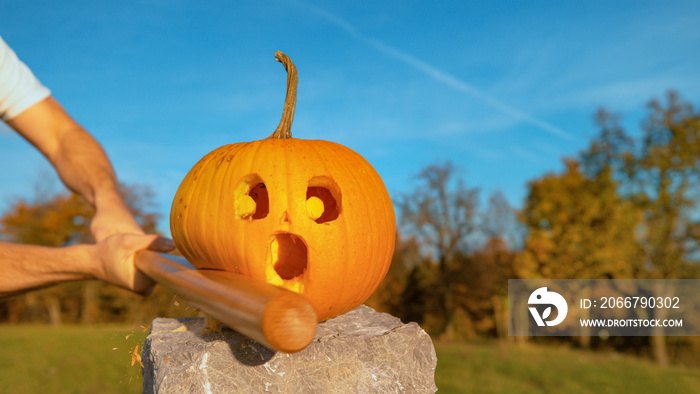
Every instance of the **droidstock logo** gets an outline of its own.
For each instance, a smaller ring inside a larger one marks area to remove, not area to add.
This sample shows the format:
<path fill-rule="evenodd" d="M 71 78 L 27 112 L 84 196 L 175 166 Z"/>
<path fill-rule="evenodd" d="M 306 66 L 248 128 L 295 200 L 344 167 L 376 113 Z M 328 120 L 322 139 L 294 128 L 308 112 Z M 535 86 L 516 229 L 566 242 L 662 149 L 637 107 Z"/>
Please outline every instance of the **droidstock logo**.
<path fill-rule="evenodd" d="M 568 310 L 568 306 L 565 299 L 558 293 L 551 291 L 547 291 L 547 287 L 542 287 L 533 291 L 528 300 L 528 305 L 551 305 L 544 310 L 541 317 L 536 307 L 529 306 L 529 309 L 538 326 L 555 326 L 561 323 L 566 317 Z M 546 320 L 551 314 L 553 306 L 557 308 L 557 317 L 553 320 Z"/>

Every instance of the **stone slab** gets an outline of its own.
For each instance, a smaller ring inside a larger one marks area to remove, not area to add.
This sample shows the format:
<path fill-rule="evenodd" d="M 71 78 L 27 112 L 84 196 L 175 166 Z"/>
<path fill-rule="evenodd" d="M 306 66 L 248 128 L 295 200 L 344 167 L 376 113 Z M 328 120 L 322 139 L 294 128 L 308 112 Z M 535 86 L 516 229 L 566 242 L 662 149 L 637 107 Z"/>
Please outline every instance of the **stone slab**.
<path fill-rule="evenodd" d="M 245 393 L 249 392 L 298 393 L 360 393 L 381 392 L 432 393 L 436 391 L 434 376 L 437 359 L 431 339 L 416 323 L 403 324 L 400 320 L 388 314 L 377 312 L 367 306 L 361 306 L 352 311 L 318 325 L 316 337 L 306 349 L 294 354 L 278 353 L 229 329 L 199 336 L 204 324 L 204 318 L 155 319 L 145 343 L 142 356 L 145 393 Z"/>

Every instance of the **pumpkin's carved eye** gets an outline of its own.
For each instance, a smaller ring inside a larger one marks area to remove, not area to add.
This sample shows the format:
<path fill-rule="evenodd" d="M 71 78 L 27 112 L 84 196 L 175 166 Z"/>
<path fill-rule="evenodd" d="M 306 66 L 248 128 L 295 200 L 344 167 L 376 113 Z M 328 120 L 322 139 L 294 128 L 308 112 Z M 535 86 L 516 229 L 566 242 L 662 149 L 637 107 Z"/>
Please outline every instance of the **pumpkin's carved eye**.
<path fill-rule="evenodd" d="M 263 219 L 269 214 L 269 197 L 265 184 L 257 174 L 252 174 L 243 178 L 236 190 L 235 213 L 237 218 L 241 219 L 252 220 Z"/>
<path fill-rule="evenodd" d="M 341 212 L 341 195 L 340 190 L 336 183 L 329 177 L 316 177 L 311 179 L 308 186 L 306 195 L 307 201 L 307 214 L 311 219 L 320 224 L 329 222 L 337 219 Z"/>

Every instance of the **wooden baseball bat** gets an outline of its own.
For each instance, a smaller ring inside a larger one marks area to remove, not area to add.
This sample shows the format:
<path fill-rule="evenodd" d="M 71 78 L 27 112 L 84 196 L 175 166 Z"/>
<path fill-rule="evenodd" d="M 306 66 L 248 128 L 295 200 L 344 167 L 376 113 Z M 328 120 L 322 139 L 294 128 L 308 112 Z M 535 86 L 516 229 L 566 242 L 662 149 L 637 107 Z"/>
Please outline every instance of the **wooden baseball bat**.
<path fill-rule="evenodd" d="M 301 295 L 237 273 L 213 270 L 197 270 L 183 257 L 148 251 L 143 251 L 136 256 L 135 263 L 137 268 L 158 283 L 209 315 L 242 334 L 258 342 L 281 352 L 292 353 L 304 349 L 315 336 L 317 321 L 316 312 L 309 302 Z"/>

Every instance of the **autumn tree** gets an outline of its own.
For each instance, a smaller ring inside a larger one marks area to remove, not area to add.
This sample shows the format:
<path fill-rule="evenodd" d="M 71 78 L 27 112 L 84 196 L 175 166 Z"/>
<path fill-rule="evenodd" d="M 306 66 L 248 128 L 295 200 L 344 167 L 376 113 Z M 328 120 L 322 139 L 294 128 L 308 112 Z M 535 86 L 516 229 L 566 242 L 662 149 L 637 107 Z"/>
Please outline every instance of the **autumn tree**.
<path fill-rule="evenodd" d="M 481 213 L 480 224 L 480 231 L 487 240 L 497 238 L 504 242 L 509 249 L 514 250 L 521 249 L 526 229 L 518 219 L 517 211 L 506 199 L 504 195 L 500 190 L 496 190 L 489 198 L 487 208 Z"/>
<path fill-rule="evenodd" d="M 640 138 L 633 138 L 620 124 L 619 117 L 601 109 L 595 116 L 601 131 L 579 158 L 566 160 L 566 170 L 560 175 L 548 175 L 531 183 L 522 219 L 528 230 L 524 251 L 517 258 L 519 273 L 525 277 L 566 278 L 621 278 L 676 279 L 697 277 L 700 248 L 700 218 L 697 214 L 700 198 L 700 116 L 690 103 L 684 102 L 675 92 L 669 92 L 665 105 L 656 100 L 650 101 L 648 117 L 642 122 Z M 661 365 L 669 363 L 665 348 L 665 337 L 657 333 L 651 340 L 654 356 Z"/>
<path fill-rule="evenodd" d="M 396 314 L 404 321 L 410 321 L 417 322 L 428 334 L 437 336 L 445 332 L 447 310 L 444 301 L 444 292 L 439 291 L 441 284 L 441 278 L 438 265 L 429 258 L 424 258 L 408 272 L 405 286 L 400 298 L 401 302 Z"/>
<path fill-rule="evenodd" d="M 520 217 L 528 230 L 523 251 L 518 257 L 517 264 L 518 275 L 523 278 L 571 279 L 624 278 L 634 277 L 639 269 L 640 253 L 635 231 L 641 217 L 635 206 L 617 193 L 617 183 L 612 179 L 610 170 L 602 171 L 593 179 L 581 173 L 578 160 L 565 160 L 566 170 L 561 174 L 551 174 L 530 183 L 528 196 Z"/>
<path fill-rule="evenodd" d="M 683 102 L 677 94 L 672 92 L 668 94 L 666 107 L 654 99 L 649 105 L 650 113 L 642 128 L 643 134 L 637 170 L 634 179 L 639 192 L 636 197 L 639 205 L 645 212 L 645 223 L 643 235 L 643 245 L 645 245 L 645 260 L 651 267 L 648 277 L 666 279 L 691 277 L 697 274 L 698 252 L 700 252 L 700 219 L 697 214 L 700 201 L 700 113 L 696 112 L 690 103 Z"/>
<path fill-rule="evenodd" d="M 481 214 L 480 229 L 487 241 L 481 247 L 470 254 L 471 268 L 472 272 L 464 272 L 470 283 L 471 293 L 470 298 L 479 300 L 478 304 L 483 305 L 482 310 L 487 310 L 490 315 L 495 335 L 502 338 L 507 336 L 508 280 L 517 278 L 514 266 L 516 251 L 522 249 L 525 227 L 519 222 L 516 210 L 510 205 L 501 191 L 495 191 L 489 198 L 487 207 Z M 476 325 L 483 327 L 486 323 Z M 478 316 L 478 312 L 471 313 Z"/>
<path fill-rule="evenodd" d="M 644 268 L 637 277 L 655 279 L 697 278 L 700 248 L 700 219 L 697 214 L 700 201 L 700 115 L 691 103 L 684 101 L 676 92 L 668 92 L 665 104 L 653 99 L 648 106 L 649 113 L 641 126 L 641 136 L 637 142 L 620 126 L 617 117 L 601 111 L 604 116 L 599 116 L 600 135 L 583 155 L 589 171 L 595 171 L 606 161 L 620 182 L 619 192 L 642 212 L 642 223 L 637 236 L 642 249 L 640 259 Z M 654 356 L 661 365 L 669 364 L 664 337 L 659 331 L 651 340 Z"/>
<path fill-rule="evenodd" d="M 690 103 L 683 101 L 676 92 L 668 92 L 665 105 L 656 99 L 648 104 L 649 113 L 641 126 L 641 137 L 635 140 L 619 125 L 619 117 L 602 110 L 598 112 L 597 120 L 601 130 L 588 149 L 581 154 L 584 172 L 589 176 L 595 176 L 604 171 L 610 171 L 618 184 L 618 192 L 624 199 L 633 203 L 642 213 L 643 222 L 638 236 L 640 244 L 644 247 L 642 259 L 646 270 L 638 277 L 663 279 L 692 277 L 697 274 L 696 270 L 700 248 L 700 219 L 697 214 L 700 198 L 700 115 Z"/>
<path fill-rule="evenodd" d="M 475 329 L 482 334 L 492 334 L 500 338 L 508 337 L 507 322 L 508 296 L 508 279 L 516 279 L 514 264 L 516 253 L 501 236 L 491 236 L 486 243 L 468 256 L 470 264 L 466 265 L 463 274 L 464 280 L 469 290 L 467 302 L 468 308 L 475 321 Z"/>
<path fill-rule="evenodd" d="M 419 245 L 414 237 L 408 238 L 397 232 L 395 246 L 391 264 L 386 276 L 375 291 L 367 301 L 367 305 L 381 312 L 386 312 L 406 320 L 406 310 L 403 298 L 408 282 L 410 273 L 414 270 L 416 266 L 419 266 L 424 258 L 421 254 Z M 420 322 L 423 319 L 407 319 Z"/>
<path fill-rule="evenodd" d="M 429 165 L 417 177 L 420 184 L 413 192 L 400 195 L 396 203 L 400 216 L 400 223 L 402 230 L 416 238 L 422 247 L 432 254 L 437 262 L 433 291 L 441 301 L 442 327 L 439 331 L 452 328 L 452 318 L 458 307 L 454 301 L 453 294 L 455 282 L 453 274 L 459 269 L 458 253 L 469 250 L 471 237 L 476 234 L 477 218 L 478 190 L 467 188 L 461 178 L 456 178 L 456 169 L 450 161 L 440 165 Z M 420 271 L 414 271 L 414 276 L 421 274 L 431 276 L 432 269 L 425 267 Z M 422 278 L 423 283 L 429 279 Z"/>
<path fill-rule="evenodd" d="M 640 248 L 635 236 L 636 229 L 641 219 L 639 212 L 632 203 L 623 199 L 617 192 L 618 185 L 612 178 L 609 168 L 602 170 L 594 177 L 589 177 L 581 172 L 579 162 L 573 159 L 565 161 L 566 169 L 562 174 L 551 174 L 530 183 L 528 196 L 522 214 L 522 220 L 529 230 L 524 249 L 519 255 L 516 262 L 519 278 L 574 279 L 627 278 L 634 277 L 640 269 Z M 579 339 L 581 346 L 590 346 L 590 330 L 586 327 L 581 327 Z M 575 289 L 579 297 L 588 298 L 587 288 Z"/>

